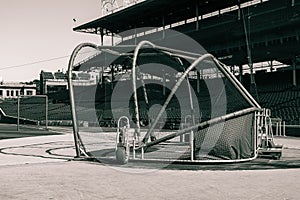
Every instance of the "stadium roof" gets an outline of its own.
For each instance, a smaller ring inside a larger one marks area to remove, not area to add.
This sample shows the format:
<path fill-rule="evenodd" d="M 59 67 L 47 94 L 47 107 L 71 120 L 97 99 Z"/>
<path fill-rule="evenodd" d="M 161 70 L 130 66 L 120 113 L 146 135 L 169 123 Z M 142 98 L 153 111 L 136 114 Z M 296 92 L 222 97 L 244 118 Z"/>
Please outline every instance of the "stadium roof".
<path fill-rule="evenodd" d="M 119 34 L 126 31 L 134 28 L 149 27 L 161 27 L 165 25 L 169 25 L 178 22 L 192 18 L 198 15 L 199 16 L 243 3 L 250 1 L 248 0 L 180 0 L 176 1 L 172 0 L 147 0 L 127 8 L 97 19 L 82 25 L 78 26 L 73 29 L 75 31 L 91 33 L 96 33 L 99 29 L 103 31 L 104 34 L 109 33 L 113 33 L 123 35 L 121 36 L 125 37 L 132 34 L 132 33 Z"/>
<path fill-rule="evenodd" d="M 80 69 L 81 71 L 87 70 L 94 66 L 100 66 L 117 65 L 119 64 L 128 69 L 132 69 L 133 55 L 132 47 L 125 47 L 119 46 L 121 47 L 113 47 L 113 50 L 109 49 L 102 49 L 101 53 L 94 57 L 84 62 L 80 63 L 76 66 L 74 66 L 74 70 L 76 71 Z M 140 50 L 137 62 L 138 65 L 141 65 L 149 63 L 155 63 L 164 65 L 169 66 L 174 69 L 178 72 L 183 72 L 190 64 L 190 62 L 183 58 L 179 58 L 181 57 L 172 55 L 172 53 L 159 50 L 151 48 L 144 48 Z M 163 73 L 159 70 L 163 69 L 161 68 L 155 68 L 155 71 L 151 70 L 153 74 L 161 75 Z M 120 52 L 115 51 L 116 49 L 121 50 Z"/>

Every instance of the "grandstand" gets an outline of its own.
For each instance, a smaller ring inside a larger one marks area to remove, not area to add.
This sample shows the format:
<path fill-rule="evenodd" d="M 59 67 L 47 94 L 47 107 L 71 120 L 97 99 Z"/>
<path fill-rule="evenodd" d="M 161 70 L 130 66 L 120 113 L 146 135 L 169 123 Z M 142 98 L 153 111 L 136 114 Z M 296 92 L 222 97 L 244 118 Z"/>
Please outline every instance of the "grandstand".
<path fill-rule="evenodd" d="M 299 86 L 294 86 L 290 77 L 292 76 L 292 71 L 279 71 L 275 72 L 265 72 L 261 74 L 259 73 L 255 74 L 259 98 L 259 103 L 263 107 L 272 109 L 272 116 L 275 118 L 279 118 L 286 122 L 287 125 L 296 125 L 300 124 L 300 90 Z M 59 91 L 48 94 L 49 100 L 49 120 L 58 122 L 66 120 L 71 121 L 71 115 L 69 101 L 69 95 L 67 90 L 62 91 Z M 13 116 L 17 116 L 16 106 L 17 100 L 2 100 L 0 103 L 0 108 L 8 115 Z M 178 121 L 180 110 L 175 109 L 170 115 L 170 121 Z M 250 84 L 250 74 L 246 74 L 242 76 L 243 84 L 247 89 Z M 116 123 L 111 124 L 111 118 L 109 117 L 102 122 L 101 125 L 106 126 L 116 126 Z M 153 91 L 154 99 L 159 99 L 161 88 L 157 92 Z M 111 92 L 111 86 L 107 85 L 106 86 L 107 97 Z M 195 81 L 191 79 L 191 84 L 193 88 L 197 88 Z M 89 96 L 93 96 L 93 93 L 86 95 Z M 91 125 L 94 120 L 91 120 Z M 50 74 L 54 77 L 52 73 L 48 73 Z M 53 124 L 59 124 L 54 122 L 53 122 Z M 172 122 L 168 125 L 171 126 Z"/>
<path fill-rule="evenodd" d="M 265 61 L 279 61 L 286 70 L 282 71 L 278 65 L 276 72 L 271 64 L 263 69 L 253 69 L 254 73 L 258 70 L 271 69 L 271 72 L 254 74 L 257 88 L 258 96 L 254 95 L 256 99 L 263 107 L 272 108 L 272 115 L 276 118 L 280 118 L 288 124 L 295 125 L 299 124 L 299 115 L 298 108 L 292 105 L 297 105 L 299 93 L 297 76 L 299 78 L 297 54 L 300 55 L 299 42 L 299 18 L 297 12 L 299 5 L 298 1 L 279 0 L 267 1 L 263 0 L 227 1 L 178 1 L 176 2 L 165 0 L 163 1 L 142 1 L 127 8 L 117 8 L 107 15 L 78 26 L 73 29 L 75 31 L 99 35 L 103 46 L 103 38 L 108 36 L 115 37 L 112 41 L 118 41 L 122 44 L 136 44 L 144 39 L 148 37 L 155 38 L 160 41 L 168 41 L 165 31 L 172 29 L 184 33 L 194 39 L 206 48 L 205 49 L 226 64 L 234 68 L 239 67 L 238 75 L 244 86 L 250 91 L 251 79 L 251 75 L 247 75 L 245 71 L 251 72 L 246 64 Z M 247 42 L 251 52 L 249 57 L 247 50 Z M 120 21 L 125 22 L 120 25 Z"/>
<path fill-rule="evenodd" d="M 249 33 L 253 44 L 252 53 L 252 61 L 262 61 L 262 58 L 256 58 L 256 52 L 261 52 L 259 48 L 265 48 L 269 51 L 259 55 L 268 55 L 263 60 L 269 60 L 273 59 L 283 61 L 287 64 L 292 64 L 291 59 L 283 52 L 289 52 L 290 55 L 297 55 L 297 49 L 293 48 L 287 43 L 289 40 L 282 36 L 274 29 L 282 29 L 281 34 L 287 34 L 290 38 L 298 31 L 294 23 L 298 23 L 298 19 L 294 16 L 290 25 L 279 23 L 280 17 L 284 20 L 282 12 L 289 13 L 292 17 L 300 4 L 296 1 L 258 1 L 214 1 L 210 2 L 200 1 L 195 5 L 194 1 L 178 1 L 177 3 L 166 1 L 142 1 L 129 7 L 118 8 L 105 16 L 74 28 L 75 31 L 99 34 L 101 38 L 108 35 L 113 35 L 117 38 L 120 38 L 125 44 L 137 42 L 143 39 L 144 34 L 162 36 L 163 28 L 167 29 L 171 28 L 185 33 L 190 36 L 197 35 L 197 40 L 200 44 L 204 45 L 207 50 L 224 62 L 233 66 L 238 66 L 248 60 L 241 62 L 234 59 L 238 56 L 242 55 L 235 55 L 232 51 L 239 48 L 239 52 L 244 51 L 245 39 L 245 30 L 241 30 L 242 12 L 246 18 L 251 17 L 251 21 Z M 255 78 L 259 95 L 257 100 L 263 107 L 272 108 L 272 115 L 283 120 L 288 124 L 295 125 L 299 124 L 299 113 L 298 109 L 299 101 L 299 95 L 298 80 L 293 77 L 299 77 L 299 70 L 294 71 L 293 64 L 290 71 L 281 71 L 255 74 Z M 65 72 L 41 72 L 41 94 L 49 94 L 49 101 L 56 103 L 68 103 L 69 96 L 67 90 L 68 89 Z M 109 80 L 109 76 L 92 78 L 98 75 L 93 75 L 86 73 L 79 73 L 73 72 L 73 79 L 85 81 L 92 80 L 90 84 L 94 84 L 103 78 Z M 243 84 L 248 90 L 250 83 L 250 75 L 239 72 Z M 158 10 L 152 9 L 148 10 L 147 15 L 140 15 L 146 7 L 156 8 L 155 7 L 164 8 L 165 12 L 162 13 Z M 265 27 L 266 38 L 273 41 L 264 41 L 260 43 L 257 42 L 263 39 L 258 36 L 262 34 L 261 27 Z M 227 32 L 221 26 L 232 26 L 234 23 L 239 25 Z M 139 32 L 140 28 L 147 26 L 154 27 L 154 30 L 146 30 L 146 32 Z M 276 54 L 273 54 L 272 47 L 272 43 L 278 49 Z M 121 17 L 124 21 L 124 16 L 128 16 L 122 25 L 118 23 Z M 126 32 L 126 30 L 136 27 L 136 32 Z M 230 47 L 224 55 L 226 45 L 222 45 L 227 43 Z M 241 47 L 237 44 L 233 48 L 231 42 L 240 43 Z M 278 36 L 278 42 L 274 37 L 276 32 Z M 220 34 L 213 37 L 212 32 Z M 167 17 L 163 18 L 164 13 L 168 13 Z M 226 38 L 219 36 L 227 34 Z M 273 23 L 266 26 L 268 21 Z M 288 48 L 295 52 L 286 51 Z M 269 8 L 269 12 L 263 12 Z M 216 37 L 221 41 L 215 41 Z M 110 23 L 105 23 L 109 19 Z M 224 30 L 222 32 L 214 30 Z M 208 41 L 206 46 L 204 41 Z M 248 16 L 249 11 L 252 15 Z M 118 79 L 117 74 L 114 78 Z M 214 39 L 214 43 L 210 42 Z M 67 119 L 66 116 L 62 119 Z"/>
<path fill-rule="evenodd" d="M 52 98 L 53 100 L 63 102 L 61 101 L 65 101 L 69 98 L 65 98 L 66 94 L 65 96 L 63 93 L 67 93 L 68 88 L 67 77 L 65 72 L 59 71 L 53 73 L 51 72 L 41 71 L 40 76 L 40 88 L 41 94 L 49 94 L 53 96 Z M 99 73 L 94 71 L 90 71 L 92 72 L 86 73 L 78 72 L 80 73 L 74 72 L 72 75 L 75 84 L 77 84 L 78 86 L 83 85 L 95 85 L 98 79 L 99 79 L 98 75 Z M 62 95 L 62 99 L 56 99 L 61 95 Z"/>

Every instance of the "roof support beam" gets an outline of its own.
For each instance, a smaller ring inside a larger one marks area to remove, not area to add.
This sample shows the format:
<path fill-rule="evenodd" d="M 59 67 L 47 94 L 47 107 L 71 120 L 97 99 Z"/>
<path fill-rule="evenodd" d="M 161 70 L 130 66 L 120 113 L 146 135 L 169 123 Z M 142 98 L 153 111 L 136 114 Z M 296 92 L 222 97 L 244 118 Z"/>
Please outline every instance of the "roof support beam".
<path fill-rule="evenodd" d="M 196 3 L 195 6 L 195 10 L 196 14 L 195 12 L 196 16 L 196 31 L 200 30 L 199 29 L 199 10 L 198 3 Z"/>
<path fill-rule="evenodd" d="M 162 26 L 163 28 L 162 35 L 163 33 L 162 38 L 165 39 L 165 18 L 166 17 L 162 16 Z"/>

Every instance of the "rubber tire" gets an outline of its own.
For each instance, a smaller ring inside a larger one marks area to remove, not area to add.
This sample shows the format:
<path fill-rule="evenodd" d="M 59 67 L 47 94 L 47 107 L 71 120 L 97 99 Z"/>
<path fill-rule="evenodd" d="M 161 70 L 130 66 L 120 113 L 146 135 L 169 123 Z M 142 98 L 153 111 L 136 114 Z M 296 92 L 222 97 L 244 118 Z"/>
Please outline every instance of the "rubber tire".
<path fill-rule="evenodd" d="M 125 147 L 121 146 L 119 146 L 118 148 L 117 146 L 116 155 L 116 159 L 118 164 L 122 164 L 123 165 L 128 163 L 128 157 Z"/>

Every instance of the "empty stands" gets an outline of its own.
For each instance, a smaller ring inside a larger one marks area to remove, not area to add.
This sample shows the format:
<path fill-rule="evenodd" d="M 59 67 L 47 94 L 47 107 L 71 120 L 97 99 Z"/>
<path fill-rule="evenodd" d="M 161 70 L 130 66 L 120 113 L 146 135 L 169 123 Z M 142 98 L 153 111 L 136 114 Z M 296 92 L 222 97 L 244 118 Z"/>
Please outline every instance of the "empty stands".
<path fill-rule="evenodd" d="M 288 124 L 295 125 L 300 125 L 300 86 L 294 86 L 292 82 L 292 71 L 277 71 L 279 72 L 259 73 L 255 74 L 255 78 L 259 97 L 258 101 L 262 107 L 272 109 L 272 117 L 280 118 Z M 103 125 L 108 126 L 114 126 L 115 124 L 111 111 L 111 106 L 109 103 L 115 83 L 112 85 L 107 83 L 103 85 L 98 85 L 97 94 L 95 94 L 95 86 L 89 86 L 90 90 L 83 86 L 78 91 L 85 94 L 87 100 L 81 110 L 81 115 L 85 115 L 88 120 L 88 115 L 95 107 L 98 112 L 102 112 L 103 116 Z M 61 91 L 56 94 L 49 94 L 49 99 L 48 118 L 50 121 L 71 120 L 68 91 Z M 201 111 L 199 118 L 210 118 L 211 107 L 209 99 L 209 93 L 205 84 L 209 84 L 209 79 L 205 80 L 203 79 L 199 85 L 200 93 L 196 93 L 203 99 L 199 102 L 199 107 Z M 150 107 L 155 104 L 162 104 L 170 91 L 166 91 L 166 95 L 162 95 L 162 86 L 158 84 L 152 84 L 151 88 L 147 88 L 150 95 L 148 97 L 151 102 Z M 178 100 L 174 99 L 166 109 L 169 124 L 181 120 L 183 113 L 188 112 L 182 107 L 174 106 Z M 22 107 L 21 112 L 26 118 L 34 119 L 41 115 L 41 110 L 36 105 L 40 102 L 25 102 L 26 105 Z M 0 102 L 0 108 L 8 115 L 13 116 L 17 116 L 17 99 L 4 100 Z M 230 87 L 226 87 L 227 95 L 229 101 L 235 103 L 229 103 L 228 111 L 236 106 L 242 106 L 243 102 L 235 101 L 236 97 L 230 91 Z M 122 96 L 125 96 L 131 88 L 131 81 L 119 81 L 118 83 L 123 84 L 122 88 L 130 88 L 119 92 L 119 100 L 123 102 Z M 65 74 L 61 73 L 50 73 L 44 72 L 42 75 L 48 79 L 61 78 L 65 78 Z M 146 118 L 148 113 L 151 117 L 156 111 L 141 107 L 140 112 L 141 118 Z M 250 85 L 250 76 L 247 74 L 243 76 L 243 84 L 248 90 Z M 197 81 L 194 79 L 190 79 L 191 87 L 197 92 Z M 140 104 L 145 104 L 143 94 L 140 90 L 139 94 Z M 86 74 L 77 74 L 81 79 L 87 79 Z M 117 112 L 121 115 L 124 111 L 121 106 Z M 53 99 L 57 99 L 56 95 L 60 97 L 61 101 L 53 101 Z M 129 113 L 133 114 L 134 110 L 131 108 Z M 90 117 L 91 122 L 96 120 L 92 117 Z M 129 106 L 128 102 L 126 105 L 122 104 L 124 106 Z"/>
<path fill-rule="evenodd" d="M 288 124 L 295 125 L 299 125 L 300 119 L 300 111 L 299 107 L 300 103 L 300 86 L 294 86 L 292 82 L 292 71 L 279 71 L 277 72 L 261 73 L 257 73 L 255 76 L 256 83 L 259 97 L 258 101 L 262 107 L 271 109 L 273 117 L 280 118 Z M 243 83 L 247 89 L 249 89 L 250 81 L 249 75 L 245 75 L 243 78 Z"/>

